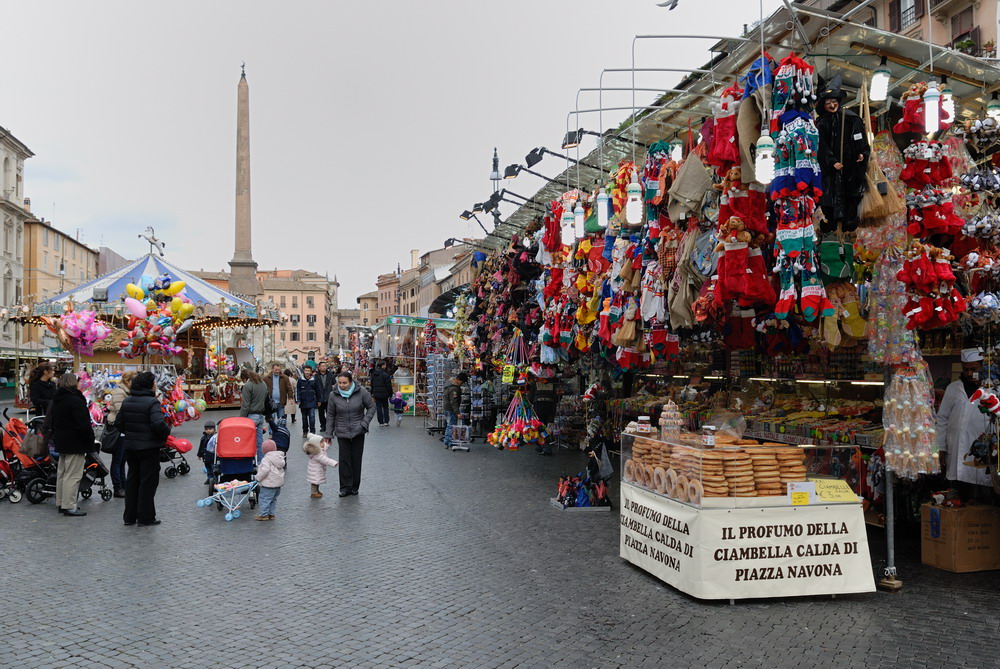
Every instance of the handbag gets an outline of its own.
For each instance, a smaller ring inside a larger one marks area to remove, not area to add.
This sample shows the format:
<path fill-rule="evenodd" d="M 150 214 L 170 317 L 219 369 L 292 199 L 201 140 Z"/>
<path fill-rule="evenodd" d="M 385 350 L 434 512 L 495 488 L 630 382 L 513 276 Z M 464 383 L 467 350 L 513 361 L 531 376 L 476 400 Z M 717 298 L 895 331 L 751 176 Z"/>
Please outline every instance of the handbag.
<path fill-rule="evenodd" d="M 37 432 L 30 431 L 24 437 L 20 446 L 20 452 L 25 455 L 33 458 L 42 456 L 47 454 L 47 440 L 43 435 Z"/>
<path fill-rule="evenodd" d="M 122 435 L 121 431 L 113 424 L 106 425 L 100 440 L 100 449 L 102 453 L 113 454 L 117 448 L 120 439 Z"/>
<path fill-rule="evenodd" d="M 294 399 L 288 399 L 284 407 L 285 414 L 290 415 L 295 414 L 297 409 L 297 404 Z"/>

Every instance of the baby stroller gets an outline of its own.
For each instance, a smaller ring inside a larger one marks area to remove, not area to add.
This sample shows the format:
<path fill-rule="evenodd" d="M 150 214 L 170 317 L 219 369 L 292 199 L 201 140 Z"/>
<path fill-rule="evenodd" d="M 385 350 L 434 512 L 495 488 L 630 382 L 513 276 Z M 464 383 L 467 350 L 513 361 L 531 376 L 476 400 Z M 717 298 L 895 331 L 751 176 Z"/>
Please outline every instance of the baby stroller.
<path fill-rule="evenodd" d="M 32 477 L 25 483 L 25 494 L 29 502 L 33 504 L 39 504 L 49 497 L 55 496 L 57 483 L 57 467 L 50 457 L 46 461 L 38 462 L 38 467 L 32 470 L 25 470 L 21 473 L 32 472 Z M 113 495 L 113 491 L 107 484 L 107 477 L 111 473 L 95 451 L 85 455 L 84 474 L 79 485 L 79 494 L 84 499 L 88 499 L 92 496 L 95 485 L 99 490 L 99 495 L 103 501 L 109 501 Z"/>
<path fill-rule="evenodd" d="M 178 439 L 172 435 L 167 437 L 166 444 L 160 449 L 159 456 L 159 461 L 163 463 L 169 463 L 164 470 L 164 474 L 167 478 L 171 479 L 175 478 L 178 474 L 185 475 L 191 471 L 191 467 L 183 455 L 191 450 L 192 446 L 191 442 L 185 439 Z"/>
<path fill-rule="evenodd" d="M 215 459 L 210 479 L 209 496 L 197 501 L 198 507 L 207 507 L 215 503 L 219 510 L 227 509 L 225 520 L 230 521 L 241 516 L 240 507 L 246 502 L 251 510 L 256 507 L 258 483 L 253 479 L 257 469 L 257 459 L 256 424 L 252 419 L 241 417 L 231 417 L 220 421 L 215 439 Z"/>
<path fill-rule="evenodd" d="M 22 492 L 18 490 L 15 484 L 15 476 L 11 465 L 5 458 L 0 461 L 0 499 L 6 498 L 12 503 L 17 503 L 21 501 L 22 497 Z"/>

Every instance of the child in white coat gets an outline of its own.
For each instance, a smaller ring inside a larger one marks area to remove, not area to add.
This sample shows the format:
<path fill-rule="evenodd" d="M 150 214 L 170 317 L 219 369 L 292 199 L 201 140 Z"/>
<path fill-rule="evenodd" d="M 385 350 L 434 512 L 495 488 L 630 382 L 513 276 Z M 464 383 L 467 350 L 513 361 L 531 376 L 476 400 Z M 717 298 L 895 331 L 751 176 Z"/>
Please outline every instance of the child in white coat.
<path fill-rule="evenodd" d="M 311 486 L 311 498 L 320 498 L 324 495 L 319 491 L 319 486 L 327 482 L 326 473 L 326 467 L 336 467 L 338 463 L 327 455 L 327 446 L 320 435 L 310 433 L 303 445 L 303 449 L 309 458 L 307 473 L 307 479 Z"/>
<path fill-rule="evenodd" d="M 286 464 L 284 451 L 277 450 L 275 441 L 268 439 L 263 442 L 262 447 L 264 456 L 259 465 L 255 478 L 260 483 L 258 498 L 258 514 L 255 519 L 259 521 L 275 520 L 276 500 L 283 484 Z"/>

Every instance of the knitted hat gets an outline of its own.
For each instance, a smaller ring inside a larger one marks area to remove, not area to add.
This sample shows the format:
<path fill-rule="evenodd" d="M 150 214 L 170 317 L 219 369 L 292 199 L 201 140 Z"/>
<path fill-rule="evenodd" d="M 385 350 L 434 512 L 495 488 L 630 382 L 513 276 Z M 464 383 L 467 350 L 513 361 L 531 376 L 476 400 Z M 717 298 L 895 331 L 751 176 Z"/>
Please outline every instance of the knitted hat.
<path fill-rule="evenodd" d="M 402 399 L 402 393 L 401 391 L 397 391 L 395 394 L 395 398 L 398 399 Z"/>
<path fill-rule="evenodd" d="M 262 449 L 265 454 L 272 451 L 276 451 L 276 444 L 272 439 L 263 440 Z"/>

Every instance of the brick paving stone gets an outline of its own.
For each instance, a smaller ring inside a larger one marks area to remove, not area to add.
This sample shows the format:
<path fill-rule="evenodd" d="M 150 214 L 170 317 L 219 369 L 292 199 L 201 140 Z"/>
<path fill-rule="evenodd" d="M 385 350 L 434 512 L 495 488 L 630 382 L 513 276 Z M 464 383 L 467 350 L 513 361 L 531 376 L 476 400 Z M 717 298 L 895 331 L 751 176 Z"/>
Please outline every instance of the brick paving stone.
<path fill-rule="evenodd" d="M 87 518 L 57 517 L 52 500 L 37 506 L 0 502 L 0 554 L 6 566 L 3 666 L 216 667 L 624 667 L 665 666 L 748 667 L 813 666 L 996 666 L 995 656 L 984 640 L 1000 633 L 1000 607 L 995 603 L 1000 573 L 951 574 L 919 565 L 919 546 L 903 535 L 896 556 L 905 587 L 901 593 L 738 602 L 703 602 L 684 595 L 618 558 L 618 514 L 564 514 L 549 504 L 558 475 L 582 470 L 581 454 L 564 450 L 547 459 L 530 450 L 500 452 L 476 442 L 471 453 L 450 453 L 409 418 L 402 428 L 375 429 L 368 437 L 361 495 L 338 499 L 335 470 L 320 500 L 309 499 L 305 456 L 294 438 L 275 523 L 253 523 L 250 512 L 228 524 L 217 511 L 194 506 L 206 492 L 196 459 L 189 476 L 160 480 L 156 506 L 164 524 L 149 528 L 123 527 L 121 500 L 81 502 Z M 884 564 L 881 532 L 871 531 L 874 571 Z M 200 428 L 186 423 L 176 432 L 196 442 Z M 949 629 L 946 647 L 934 630 Z"/>

